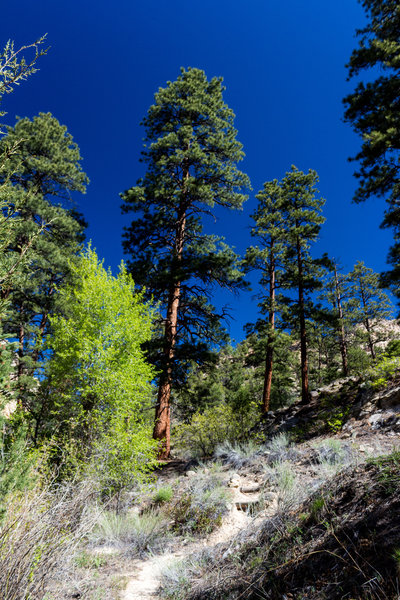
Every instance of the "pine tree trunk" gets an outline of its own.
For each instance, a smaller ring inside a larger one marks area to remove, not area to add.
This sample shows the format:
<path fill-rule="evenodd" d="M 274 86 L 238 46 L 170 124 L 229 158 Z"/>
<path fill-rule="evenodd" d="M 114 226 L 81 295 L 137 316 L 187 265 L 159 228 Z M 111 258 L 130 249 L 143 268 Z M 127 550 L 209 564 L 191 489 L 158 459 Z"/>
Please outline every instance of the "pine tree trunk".
<path fill-rule="evenodd" d="M 175 350 L 176 337 L 178 318 L 178 312 L 180 296 L 180 285 L 178 282 L 171 290 L 169 296 L 166 321 L 165 326 L 165 370 L 160 379 L 155 415 L 155 423 L 153 433 L 153 438 L 160 441 L 158 456 L 159 459 L 168 459 L 170 452 L 170 400 L 172 384 L 172 373 Z"/>
<path fill-rule="evenodd" d="M 25 336 L 25 332 L 23 324 L 20 324 L 19 330 L 18 341 L 18 361 L 17 374 L 18 380 L 20 379 L 23 374 L 23 366 L 24 348 Z M 23 313 L 22 309 L 20 313 Z"/>
<path fill-rule="evenodd" d="M 170 425 L 171 421 L 170 412 L 170 402 L 173 374 L 173 367 L 177 334 L 178 320 L 178 313 L 180 300 L 181 286 L 179 279 L 175 281 L 176 274 L 180 272 L 184 243 L 186 220 L 186 207 L 185 203 L 186 187 L 189 176 L 189 169 L 185 167 L 183 175 L 182 200 L 178 211 L 176 229 L 174 255 L 175 261 L 175 266 L 172 270 L 171 274 L 172 284 L 169 293 L 165 326 L 164 343 L 164 371 L 160 378 L 155 414 L 155 423 L 153 431 L 153 438 L 160 442 L 158 454 L 158 458 L 161 460 L 167 459 L 170 454 Z"/>
<path fill-rule="evenodd" d="M 342 307 L 341 296 L 338 278 L 336 264 L 334 266 L 335 280 L 335 284 L 336 300 L 339 318 L 339 341 L 340 349 L 342 360 L 342 365 L 343 375 L 346 377 L 348 374 L 348 367 L 347 346 L 345 332 Z"/>
<path fill-rule="evenodd" d="M 269 316 L 268 320 L 269 324 L 269 328 L 267 344 L 267 349 L 265 367 L 264 385 L 263 394 L 263 413 L 267 413 L 270 408 L 270 401 L 272 381 L 273 361 L 273 350 L 275 321 L 275 262 L 273 252 L 273 240 L 271 243 L 271 252 L 270 256 L 271 260 L 270 273 L 270 294 Z"/>
<path fill-rule="evenodd" d="M 161 460 L 168 458 L 171 450 L 170 435 L 171 437 L 171 407 L 170 403 L 172 384 L 172 372 L 175 353 L 176 335 L 178 324 L 178 313 L 181 287 L 179 281 L 171 289 L 169 294 L 166 320 L 165 325 L 165 335 L 164 339 L 165 343 L 164 351 L 165 363 L 165 371 L 161 376 L 158 391 L 154 427 L 153 434 L 153 438 L 160 441 L 158 457 Z M 183 238 L 183 228 L 182 233 Z"/>
<path fill-rule="evenodd" d="M 301 362 L 302 401 L 302 403 L 306 404 L 310 401 L 309 388 L 308 372 L 307 349 L 307 341 L 305 317 L 304 296 L 303 273 L 303 266 L 300 242 L 298 239 L 297 244 L 298 277 L 299 320 L 300 322 L 300 340 Z"/>
<path fill-rule="evenodd" d="M 377 359 L 376 358 L 372 336 L 371 328 L 370 324 L 370 320 L 367 315 L 367 301 L 365 295 L 365 291 L 360 277 L 359 281 L 360 287 L 360 293 L 362 301 L 364 312 L 365 317 L 364 322 L 367 333 L 368 341 L 368 346 L 373 360 Z"/>
<path fill-rule="evenodd" d="M 368 344 L 371 355 L 373 360 L 377 359 L 376 358 L 376 355 L 373 344 L 371 330 L 370 321 L 367 317 L 364 321 L 368 336 Z"/>

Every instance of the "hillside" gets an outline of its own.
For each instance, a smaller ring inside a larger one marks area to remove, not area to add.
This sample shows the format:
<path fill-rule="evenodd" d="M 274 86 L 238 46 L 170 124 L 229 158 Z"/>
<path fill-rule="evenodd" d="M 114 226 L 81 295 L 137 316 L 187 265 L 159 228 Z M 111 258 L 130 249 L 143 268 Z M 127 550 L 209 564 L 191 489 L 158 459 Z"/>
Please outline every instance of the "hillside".
<path fill-rule="evenodd" d="M 400 558 L 400 380 L 396 375 L 380 390 L 368 389 L 357 380 L 350 379 L 320 390 L 310 405 L 297 404 L 269 415 L 254 432 L 258 443 L 234 446 L 226 444 L 218 448 L 214 457 L 205 462 L 172 460 L 161 468 L 151 486 L 121 498 L 117 514 L 112 508 L 98 517 L 97 525 L 81 547 L 61 585 L 55 581 L 50 599 L 67 598 L 138 600 L 248 600 L 398 599 Z M 338 424 L 338 412 L 344 415 Z"/>

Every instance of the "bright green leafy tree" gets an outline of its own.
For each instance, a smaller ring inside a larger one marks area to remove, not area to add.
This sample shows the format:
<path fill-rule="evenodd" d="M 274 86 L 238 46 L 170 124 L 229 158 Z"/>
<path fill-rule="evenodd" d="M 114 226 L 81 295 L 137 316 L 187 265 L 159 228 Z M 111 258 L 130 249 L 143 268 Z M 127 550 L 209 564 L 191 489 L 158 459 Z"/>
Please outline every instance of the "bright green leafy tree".
<path fill-rule="evenodd" d="M 137 185 L 123 194 L 123 211 L 138 213 L 137 217 L 125 231 L 124 248 L 130 259 L 128 265 L 137 284 L 146 286 L 148 295 L 153 295 L 161 303 L 163 319 L 163 332 L 156 344 L 158 351 L 155 361 L 160 373 L 154 432 L 155 439 L 162 440 L 159 456 L 168 457 L 170 445 L 170 403 L 172 387 L 179 376 L 179 367 L 183 367 L 190 358 L 201 362 L 207 352 L 209 340 L 215 343 L 223 338 L 220 325 L 221 317 L 210 303 L 211 293 L 215 285 L 230 288 L 241 286 L 241 275 L 237 267 L 235 254 L 219 237 L 203 233 L 203 217 L 213 214 L 214 206 L 239 209 L 246 197 L 243 193 L 249 185 L 248 177 L 238 170 L 236 164 L 243 158 L 242 145 L 237 141 L 233 113 L 224 102 L 222 78 L 214 78 L 209 81 L 203 71 L 194 68 L 182 69 L 177 80 L 160 89 L 143 122 L 146 132 L 142 161 L 147 165 L 147 172 Z"/>
<path fill-rule="evenodd" d="M 356 202 L 363 201 L 370 197 L 377 196 L 385 198 L 387 206 L 382 226 L 394 228 L 394 243 L 389 252 L 388 261 L 392 268 L 384 277 L 385 283 L 393 286 L 395 294 L 399 297 L 400 265 L 400 212 L 399 208 L 400 194 L 400 102 L 399 94 L 400 82 L 400 8 L 397 0 L 360 0 L 367 14 L 368 20 L 366 27 L 357 32 L 359 37 L 359 46 L 353 51 L 348 66 L 350 79 L 364 73 L 368 81 L 359 81 L 353 93 L 349 94 L 343 101 L 346 107 L 345 118 L 362 138 L 363 142 L 360 151 L 355 158 L 360 165 L 355 174 L 360 183 L 354 197 Z"/>
<path fill-rule="evenodd" d="M 42 392 L 48 399 L 46 419 L 42 423 L 44 436 L 50 428 L 56 428 L 61 439 L 70 439 L 83 460 L 90 456 L 104 487 L 114 491 L 143 476 L 156 465 L 155 444 L 145 415 L 150 401 L 154 372 L 145 359 L 141 346 L 152 334 L 153 309 L 144 301 L 143 293 L 136 292 L 133 280 L 122 264 L 117 278 L 105 270 L 94 251 L 89 248 L 83 255 L 71 263 L 73 282 L 60 288 L 59 292 L 65 304 L 65 315 L 51 315 L 52 333 L 49 344 L 52 354 Z"/>

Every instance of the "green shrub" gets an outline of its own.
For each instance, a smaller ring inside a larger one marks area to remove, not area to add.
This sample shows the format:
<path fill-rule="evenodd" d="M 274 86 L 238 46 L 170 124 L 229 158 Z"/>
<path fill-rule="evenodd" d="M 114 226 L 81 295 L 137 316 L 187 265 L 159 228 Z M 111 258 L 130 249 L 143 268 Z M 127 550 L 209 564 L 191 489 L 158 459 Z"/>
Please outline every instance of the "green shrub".
<path fill-rule="evenodd" d="M 325 504 L 324 498 L 322 496 L 318 496 L 320 497 L 315 498 L 313 502 L 311 503 L 310 512 L 310 516 L 314 522 L 315 521 L 318 520 L 323 508 L 324 508 Z"/>
<path fill-rule="evenodd" d="M 153 501 L 157 504 L 162 504 L 168 502 L 172 499 L 173 495 L 173 491 L 171 486 L 166 486 L 158 489 L 153 497 Z"/>
<path fill-rule="evenodd" d="M 384 387 L 390 379 L 394 376 L 396 372 L 400 372 L 400 357 L 396 356 L 384 356 L 368 373 L 370 385 L 373 389 L 378 389 Z"/>
<path fill-rule="evenodd" d="M 188 424 L 181 424 L 176 426 L 173 431 L 173 435 L 174 449 L 183 454 L 199 457 L 211 456 L 214 452 L 217 446 L 225 442 L 235 443 L 254 423 L 254 416 L 251 412 L 246 418 L 241 414 L 237 414 L 229 405 L 222 403 L 212 407 L 206 408 L 203 413 L 196 413 Z"/>
<path fill-rule="evenodd" d="M 391 340 L 388 344 L 385 351 L 385 355 L 389 358 L 391 358 L 400 357 L 400 340 Z"/>

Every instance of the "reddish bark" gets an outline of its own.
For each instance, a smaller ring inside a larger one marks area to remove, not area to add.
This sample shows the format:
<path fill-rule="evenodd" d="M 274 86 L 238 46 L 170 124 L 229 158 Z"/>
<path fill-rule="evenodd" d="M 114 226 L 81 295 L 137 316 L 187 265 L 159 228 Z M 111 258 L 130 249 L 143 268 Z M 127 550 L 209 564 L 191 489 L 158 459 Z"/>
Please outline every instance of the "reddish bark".
<path fill-rule="evenodd" d="M 335 281 L 335 293 L 339 319 L 339 342 L 341 355 L 342 359 L 342 363 L 343 375 L 346 376 L 348 375 L 348 366 L 347 347 L 343 317 L 343 312 L 342 308 L 341 295 L 338 278 L 336 264 L 334 265 Z"/>
<path fill-rule="evenodd" d="M 367 315 L 367 301 L 364 287 L 360 276 L 359 281 L 361 298 L 365 316 L 364 323 L 367 331 L 368 341 L 368 346 L 373 360 L 376 360 L 376 355 L 372 338 L 372 333 L 371 329 L 370 320 Z"/>
<path fill-rule="evenodd" d="M 299 319 L 300 321 L 300 342 L 301 364 L 302 397 L 302 403 L 308 403 L 310 399 L 309 388 L 308 371 L 307 348 L 307 341 L 306 328 L 304 304 L 303 268 L 303 264 L 300 241 L 298 238 L 297 243 L 298 278 Z"/>
<path fill-rule="evenodd" d="M 176 273 L 180 273 L 180 266 L 182 259 L 184 245 L 186 221 L 186 203 L 185 201 L 187 181 L 189 177 L 189 169 L 185 167 L 183 175 L 182 198 L 178 211 L 176 227 L 174 255 L 175 261 L 175 266 L 171 275 L 172 284 L 169 293 L 165 325 L 164 342 L 164 349 L 165 369 L 160 378 L 155 414 L 155 423 L 153 431 L 153 438 L 161 443 L 159 445 L 158 458 L 161 460 L 167 459 L 170 454 L 170 400 L 172 385 L 173 364 L 175 355 L 175 348 L 177 335 L 178 317 L 181 289 L 181 283 L 179 280 L 175 281 Z"/>
<path fill-rule="evenodd" d="M 265 365 L 264 387 L 263 392 L 263 412 L 266 413 L 270 410 L 270 399 L 272 382 L 273 362 L 273 337 L 275 325 L 275 262 L 273 252 L 273 241 L 271 241 L 270 250 L 270 264 L 269 275 L 270 279 L 269 286 L 269 300 L 270 300 L 268 321 L 269 323 L 269 330 L 267 344 L 267 349 Z"/>
<path fill-rule="evenodd" d="M 155 423 L 153 433 L 153 438 L 160 441 L 158 456 L 159 459 L 165 459 L 169 457 L 170 451 L 170 400 L 172 384 L 172 370 L 175 351 L 176 336 L 178 319 L 178 312 L 180 296 L 180 285 L 178 282 L 171 290 L 169 297 L 165 327 L 165 359 L 166 369 L 161 377 L 159 387 L 155 415 Z"/>

